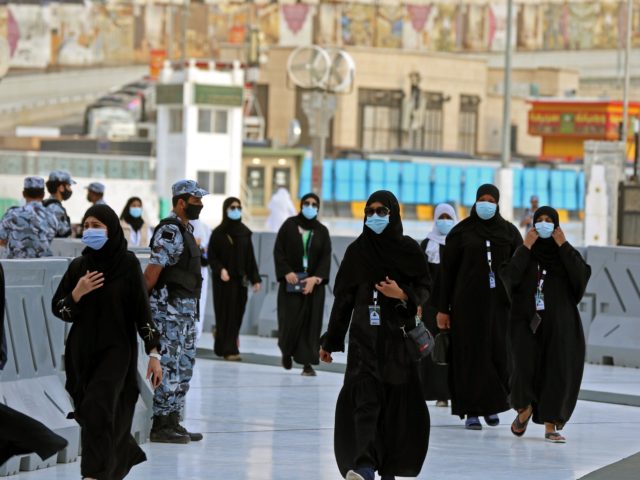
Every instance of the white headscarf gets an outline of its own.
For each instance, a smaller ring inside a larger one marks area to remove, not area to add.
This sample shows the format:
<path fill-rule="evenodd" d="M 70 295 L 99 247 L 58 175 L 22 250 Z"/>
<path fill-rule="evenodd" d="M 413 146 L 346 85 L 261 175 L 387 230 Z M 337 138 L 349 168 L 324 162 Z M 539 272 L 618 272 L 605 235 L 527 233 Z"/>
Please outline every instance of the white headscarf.
<path fill-rule="evenodd" d="M 273 195 L 268 205 L 270 212 L 270 214 L 265 225 L 269 231 L 278 232 L 285 220 L 292 216 L 296 215 L 298 212 L 292 202 L 291 197 L 288 191 L 285 187 L 280 187 Z"/>
<path fill-rule="evenodd" d="M 436 206 L 434 213 L 434 223 L 431 231 L 427 235 L 427 239 L 428 239 L 426 251 L 429 263 L 438 264 L 440 263 L 440 246 L 445 245 L 446 235 L 441 234 L 436 225 L 436 220 L 439 219 L 442 214 L 447 214 L 454 220 L 454 226 L 457 222 L 457 215 L 454 208 L 449 204 L 445 203 L 441 203 Z"/>

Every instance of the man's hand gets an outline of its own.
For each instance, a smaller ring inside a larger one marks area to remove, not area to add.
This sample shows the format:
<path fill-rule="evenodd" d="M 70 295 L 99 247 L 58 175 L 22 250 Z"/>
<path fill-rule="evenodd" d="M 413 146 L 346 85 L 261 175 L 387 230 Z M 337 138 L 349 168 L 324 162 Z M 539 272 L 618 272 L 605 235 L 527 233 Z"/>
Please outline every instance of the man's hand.
<path fill-rule="evenodd" d="M 163 268 L 161 265 L 152 264 L 148 264 L 144 272 L 145 281 L 146 283 L 148 293 L 154 288 L 162 272 Z"/>
<path fill-rule="evenodd" d="M 539 237 L 539 235 L 535 227 L 529 230 L 526 234 L 523 244 L 525 247 L 531 250 L 532 247 Z"/>
<path fill-rule="evenodd" d="M 72 293 L 72 297 L 75 303 L 78 303 L 81 298 L 92 291 L 102 287 L 104 284 L 104 273 L 96 271 L 92 272 L 87 270 L 86 274 L 79 279 L 77 284 Z"/>
<path fill-rule="evenodd" d="M 436 318 L 438 328 L 442 330 L 446 330 L 450 329 L 451 323 L 451 318 L 449 314 L 438 312 Z"/>
<path fill-rule="evenodd" d="M 151 357 L 149 359 L 146 378 L 150 381 L 153 389 L 155 390 L 162 382 L 163 375 L 162 368 L 160 362 L 157 358 Z"/>
<path fill-rule="evenodd" d="M 320 360 L 325 363 L 332 363 L 333 359 L 331 353 L 326 351 L 321 347 L 319 352 Z"/>

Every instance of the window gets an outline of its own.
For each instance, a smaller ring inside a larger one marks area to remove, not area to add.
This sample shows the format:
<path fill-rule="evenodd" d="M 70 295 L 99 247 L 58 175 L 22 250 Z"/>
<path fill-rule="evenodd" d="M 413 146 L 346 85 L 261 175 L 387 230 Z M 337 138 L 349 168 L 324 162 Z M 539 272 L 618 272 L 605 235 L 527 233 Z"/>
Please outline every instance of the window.
<path fill-rule="evenodd" d="M 171 108 L 169 111 L 169 133 L 183 133 L 183 108 Z"/>
<path fill-rule="evenodd" d="M 426 97 L 426 105 L 423 129 L 423 140 L 422 149 L 429 151 L 441 151 L 443 147 L 443 109 L 444 97 L 441 93 L 427 92 L 422 92 Z"/>
<path fill-rule="evenodd" d="M 202 108 L 198 109 L 198 133 L 207 133 L 226 134 L 228 131 L 228 112 L 225 110 L 217 110 Z"/>
<path fill-rule="evenodd" d="M 471 154 L 476 154 L 478 113 L 479 109 L 480 97 L 469 95 L 461 95 L 460 100 L 460 110 L 458 136 L 458 151 L 465 152 Z"/>
<path fill-rule="evenodd" d="M 399 148 L 401 140 L 401 118 L 402 102 L 404 94 L 401 90 L 389 90 L 359 89 L 359 107 L 360 145 L 363 150 L 389 150 Z"/>
<path fill-rule="evenodd" d="M 218 171 L 197 171 L 197 179 L 198 185 L 208 191 L 209 193 L 219 195 L 226 195 L 226 172 Z"/>

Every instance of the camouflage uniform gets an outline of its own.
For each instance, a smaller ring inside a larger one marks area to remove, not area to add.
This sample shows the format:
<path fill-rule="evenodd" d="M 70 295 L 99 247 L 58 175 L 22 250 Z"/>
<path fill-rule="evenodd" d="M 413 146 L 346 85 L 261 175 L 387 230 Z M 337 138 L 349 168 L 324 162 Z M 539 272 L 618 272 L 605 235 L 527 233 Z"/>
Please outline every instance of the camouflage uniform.
<path fill-rule="evenodd" d="M 38 201 L 32 201 L 23 206 L 10 208 L 0 222 L 0 239 L 7 242 L 6 258 L 12 259 L 19 258 L 35 258 L 51 256 L 50 243 L 55 236 L 58 228 L 58 223 L 55 217 Z"/>
<path fill-rule="evenodd" d="M 46 209 L 56 218 L 57 222 L 56 237 L 69 237 L 71 233 L 71 226 L 70 219 L 67 214 L 66 210 L 58 200 L 53 197 L 51 197 L 46 200 Z"/>
<path fill-rule="evenodd" d="M 160 344 L 161 362 L 164 374 L 162 384 L 155 390 L 153 412 L 155 416 L 163 416 L 181 412 L 192 375 L 196 351 L 196 320 L 198 312 L 198 298 L 174 298 L 166 285 L 152 290 L 149 298 L 153 317 L 161 336 Z M 184 239 L 179 227 L 171 223 L 159 227 L 155 233 L 152 241 L 153 245 L 149 264 L 159 265 L 164 268 L 177 264 L 184 249 Z M 174 213 L 169 218 L 177 218 Z M 189 224 L 186 228 L 193 229 Z"/>

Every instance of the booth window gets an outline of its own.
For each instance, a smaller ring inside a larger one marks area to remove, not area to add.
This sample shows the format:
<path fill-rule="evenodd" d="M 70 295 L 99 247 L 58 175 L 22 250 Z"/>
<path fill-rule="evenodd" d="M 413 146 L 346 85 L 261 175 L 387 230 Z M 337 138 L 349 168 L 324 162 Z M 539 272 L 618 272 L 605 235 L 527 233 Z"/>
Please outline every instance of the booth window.
<path fill-rule="evenodd" d="M 363 150 L 390 150 L 398 148 L 401 143 L 401 123 L 402 103 L 404 95 L 402 90 L 382 90 L 361 88 L 358 92 L 359 114 L 359 129 L 360 145 Z"/>
<path fill-rule="evenodd" d="M 222 171 L 197 171 L 197 182 L 200 187 L 203 188 L 212 194 L 221 195 L 226 195 L 226 172 Z"/>
<path fill-rule="evenodd" d="M 183 133 L 183 108 L 170 108 L 169 111 L 169 133 Z"/>
<path fill-rule="evenodd" d="M 478 116 L 479 109 L 480 97 L 473 95 L 460 95 L 460 103 L 458 143 L 458 150 L 465 153 L 476 154 L 477 142 Z"/>
<path fill-rule="evenodd" d="M 198 133 L 207 133 L 226 134 L 228 131 L 228 112 L 225 110 L 217 110 L 206 108 L 200 108 L 198 111 Z"/>

